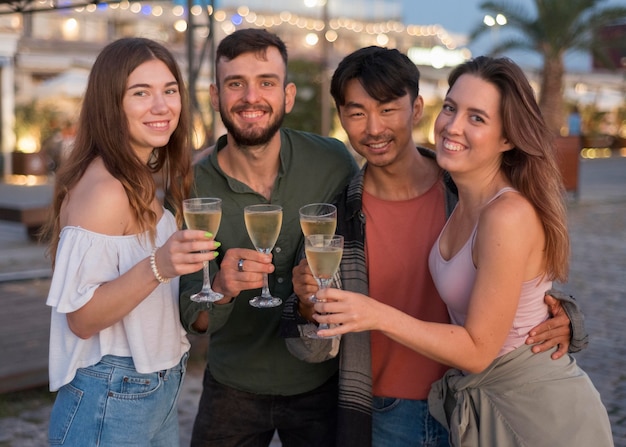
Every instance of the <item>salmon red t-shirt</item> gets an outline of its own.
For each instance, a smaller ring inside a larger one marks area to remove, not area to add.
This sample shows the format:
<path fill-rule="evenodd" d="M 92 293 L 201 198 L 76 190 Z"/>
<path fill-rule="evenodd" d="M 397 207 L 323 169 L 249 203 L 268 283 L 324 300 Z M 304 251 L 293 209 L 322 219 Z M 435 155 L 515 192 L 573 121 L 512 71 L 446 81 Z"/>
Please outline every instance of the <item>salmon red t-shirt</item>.
<path fill-rule="evenodd" d="M 428 266 L 428 255 L 446 220 L 444 204 L 444 185 L 437 181 L 424 195 L 405 201 L 391 201 L 381 200 L 365 192 L 363 196 L 363 208 L 366 218 L 366 249 L 370 296 L 419 319 L 436 322 L 449 323 L 448 311 L 438 294 L 431 277 Z M 372 331 L 371 338 L 373 392 L 375 396 L 420 400 L 426 399 L 432 383 L 441 378 L 448 367 L 431 360 L 392 340 L 378 331 Z"/>

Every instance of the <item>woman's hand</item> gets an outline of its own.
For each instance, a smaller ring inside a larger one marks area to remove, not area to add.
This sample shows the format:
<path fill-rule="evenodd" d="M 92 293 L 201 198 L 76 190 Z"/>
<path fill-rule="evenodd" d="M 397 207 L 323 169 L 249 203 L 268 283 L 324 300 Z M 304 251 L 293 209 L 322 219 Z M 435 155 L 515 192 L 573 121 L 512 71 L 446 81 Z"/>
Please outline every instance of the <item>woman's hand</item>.
<path fill-rule="evenodd" d="M 210 233 L 199 230 L 180 230 L 171 235 L 165 244 L 156 251 L 155 255 L 155 259 L 158 271 L 165 278 L 170 278 L 195 272 L 203 268 L 203 261 L 210 261 L 216 258 L 218 254 L 215 250 L 222 244 L 214 240 L 214 236 Z"/>
<path fill-rule="evenodd" d="M 317 322 L 332 324 L 331 329 L 317 331 L 319 336 L 325 337 L 354 332 L 358 332 L 381 329 L 381 316 L 387 315 L 385 309 L 390 307 L 364 295 L 335 288 L 327 288 L 317 292 L 316 296 L 320 301 L 313 306 L 317 313 L 312 316 Z"/>

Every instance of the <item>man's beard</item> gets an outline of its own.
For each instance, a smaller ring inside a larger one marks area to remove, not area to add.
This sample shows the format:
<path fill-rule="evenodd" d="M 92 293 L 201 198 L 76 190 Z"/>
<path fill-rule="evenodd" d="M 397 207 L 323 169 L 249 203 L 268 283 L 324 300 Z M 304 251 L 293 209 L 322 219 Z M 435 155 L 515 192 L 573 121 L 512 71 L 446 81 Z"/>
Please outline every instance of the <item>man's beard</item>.
<path fill-rule="evenodd" d="M 220 103 L 219 109 L 222 121 L 228 132 L 238 146 L 259 146 L 267 144 L 278 131 L 282 125 L 285 115 L 285 110 L 283 106 L 272 122 L 270 122 L 267 128 L 252 127 L 245 129 L 238 128 L 230 118 L 225 109 L 224 109 Z"/>

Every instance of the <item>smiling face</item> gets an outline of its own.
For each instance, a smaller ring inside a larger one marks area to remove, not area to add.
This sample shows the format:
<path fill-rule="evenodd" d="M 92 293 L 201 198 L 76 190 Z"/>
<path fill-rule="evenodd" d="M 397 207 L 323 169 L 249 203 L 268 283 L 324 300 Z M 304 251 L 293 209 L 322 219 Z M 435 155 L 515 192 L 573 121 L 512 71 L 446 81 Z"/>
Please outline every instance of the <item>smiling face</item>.
<path fill-rule="evenodd" d="M 388 102 L 382 103 L 371 97 L 365 90 L 358 79 L 353 79 L 346 84 L 345 93 L 345 104 L 339 107 L 339 115 L 341 123 L 348 136 L 353 149 L 367 160 L 370 165 L 383 167 L 387 166 L 402 158 L 409 151 L 415 151 L 412 135 L 413 126 L 419 121 L 423 108 L 422 98 L 418 96 L 413 104 L 408 94 Z"/>
<path fill-rule="evenodd" d="M 179 86 L 174 76 L 163 62 L 155 59 L 145 62 L 132 71 L 128 78 L 122 104 L 127 119 L 131 141 L 131 147 L 142 160 L 147 161 L 154 148 L 166 145 L 177 126 L 181 111 L 181 99 Z"/>
<path fill-rule="evenodd" d="M 502 153 L 513 147 L 504 136 L 500 107 L 501 97 L 500 93 L 494 85 L 476 76 L 469 74 L 464 74 L 458 78 L 447 94 L 442 109 L 435 122 L 435 132 L 437 152 L 437 160 L 441 167 L 452 173 L 466 172 L 477 169 L 499 169 Z"/>
<path fill-rule="evenodd" d="M 257 146 L 267 144 L 277 133 L 282 124 L 285 114 L 290 112 L 293 106 L 296 89 L 294 83 L 285 85 L 286 69 L 284 61 L 278 50 L 269 46 L 264 57 L 254 52 L 246 52 L 231 60 L 221 59 L 218 64 L 217 76 L 219 81 L 211 86 L 211 100 L 213 108 L 219 110 L 223 122 L 231 137 L 238 146 Z"/>

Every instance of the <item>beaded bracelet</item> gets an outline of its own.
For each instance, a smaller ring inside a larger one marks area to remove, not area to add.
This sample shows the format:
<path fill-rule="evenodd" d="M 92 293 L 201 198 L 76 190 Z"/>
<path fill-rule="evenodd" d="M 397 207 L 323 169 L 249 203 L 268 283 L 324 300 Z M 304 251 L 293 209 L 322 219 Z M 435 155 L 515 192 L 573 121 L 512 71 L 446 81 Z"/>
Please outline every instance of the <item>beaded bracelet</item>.
<path fill-rule="evenodd" d="M 150 266 L 155 277 L 158 281 L 160 283 L 165 283 L 165 284 L 170 282 L 170 278 L 164 278 L 160 273 L 158 270 L 156 263 L 156 252 L 160 247 L 155 246 L 152 251 L 150 255 Z"/>

